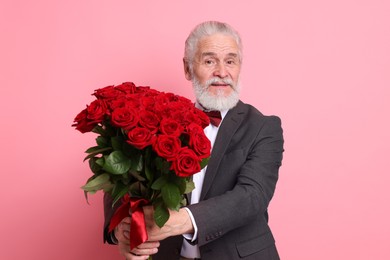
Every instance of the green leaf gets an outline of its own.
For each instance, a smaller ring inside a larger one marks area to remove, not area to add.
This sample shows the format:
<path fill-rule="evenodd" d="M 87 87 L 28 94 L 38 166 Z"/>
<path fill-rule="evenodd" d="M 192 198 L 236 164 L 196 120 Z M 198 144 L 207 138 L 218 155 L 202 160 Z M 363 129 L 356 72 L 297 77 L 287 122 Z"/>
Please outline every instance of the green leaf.
<path fill-rule="evenodd" d="M 146 148 L 145 151 L 144 158 L 143 158 L 145 162 L 144 164 L 145 168 L 145 175 L 148 180 L 151 181 L 154 179 L 153 173 L 150 166 L 151 166 L 150 161 L 151 163 L 151 149 Z"/>
<path fill-rule="evenodd" d="M 96 144 L 97 142 L 98 146 L 103 148 L 109 146 L 109 142 L 108 139 L 102 136 L 98 136 L 96 139 Z"/>
<path fill-rule="evenodd" d="M 138 172 L 142 171 L 143 167 L 143 159 L 142 154 L 138 153 L 135 154 L 131 156 L 133 164 L 132 162 L 132 166 L 131 169 L 132 171 L 136 171 Z"/>
<path fill-rule="evenodd" d="M 113 199 L 113 204 L 111 205 L 115 205 L 128 191 L 128 186 L 124 184 L 120 181 L 117 181 L 114 186 L 111 194 Z"/>
<path fill-rule="evenodd" d="M 98 164 L 95 162 L 101 158 L 98 158 L 94 157 L 89 160 L 89 166 L 92 172 L 95 174 L 99 173 L 102 169 L 102 167 Z"/>
<path fill-rule="evenodd" d="M 105 162 L 103 168 L 110 173 L 115 174 L 121 174 L 125 173 L 130 169 L 131 165 L 131 160 L 127 157 L 120 151 L 113 151 L 105 160 Z"/>
<path fill-rule="evenodd" d="M 154 160 L 156 168 L 159 170 L 163 169 L 162 168 L 163 162 L 161 157 L 156 157 L 155 162 Z"/>
<path fill-rule="evenodd" d="M 98 148 L 96 145 L 95 147 L 91 147 L 85 152 L 90 154 L 84 158 L 84 161 L 97 155 L 106 151 L 112 150 L 112 148 L 110 147 L 101 148 L 97 149 Z"/>
<path fill-rule="evenodd" d="M 183 197 L 180 204 L 181 207 L 187 206 L 187 202 L 188 202 L 186 197 L 183 196 Z"/>
<path fill-rule="evenodd" d="M 106 135 L 106 131 L 104 130 L 102 126 L 98 125 L 97 125 L 93 128 L 92 132 L 105 136 L 103 135 Z"/>
<path fill-rule="evenodd" d="M 95 163 L 100 166 L 103 167 L 105 159 L 104 158 L 103 156 L 102 158 L 100 158 L 96 159 Z"/>
<path fill-rule="evenodd" d="M 205 158 L 201 161 L 200 166 L 202 170 L 207 164 L 208 164 L 209 158 Z"/>
<path fill-rule="evenodd" d="M 191 180 L 190 180 L 186 182 L 186 187 L 184 193 L 184 194 L 188 194 L 188 193 L 192 192 L 192 191 L 195 187 L 195 185 L 193 181 Z"/>
<path fill-rule="evenodd" d="M 170 215 L 168 210 L 164 205 L 163 203 L 158 203 L 154 208 L 154 219 L 156 224 L 161 228 L 168 220 Z"/>
<path fill-rule="evenodd" d="M 168 180 L 165 176 L 161 176 L 163 177 L 159 177 L 156 181 L 154 181 L 151 187 L 152 189 L 157 190 L 161 190 L 164 185 L 168 182 Z"/>
<path fill-rule="evenodd" d="M 111 137 L 111 144 L 114 150 L 122 150 L 123 143 L 124 141 L 123 137 L 119 136 L 113 136 L 115 137 Z"/>
<path fill-rule="evenodd" d="M 171 162 L 169 162 L 162 158 L 157 156 L 154 160 L 154 165 L 155 165 L 157 170 L 164 174 L 168 174 L 170 170 L 171 164 Z"/>
<path fill-rule="evenodd" d="M 137 180 L 142 182 L 146 180 L 143 176 L 141 176 L 139 172 L 134 171 L 130 171 L 130 175 L 136 178 Z"/>
<path fill-rule="evenodd" d="M 152 181 L 154 179 L 154 175 L 152 171 L 151 172 L 150 167 L 145 166 L 145 175 L 148 181 Z"/>
<path fill-rule="evenodd" d="M 173 176 L 175 176 L 173 180 L 174 180 L 174 182 L 178 187 L 181 194 L 184 194 L 186 189 L 186 183 L 187 179 L 186 178 L 178 177 L 175 175 Z"/>
<path fill-rule="evenodd" d="M 131 184 L 129 188 L 131 196 L 138 197 L 145 197 L 146 191 L 147 191 L 146 188 L 142 183 L 143 182 L 135 182 Z"/>
<path fill-rule="evenodd" d="M 169 182 L 162 186 L 161 193 L 162 191 L 162 197 L 165 204 L 169 209 L 175 210 L 179 210 L 180 206 L 181 196 L 178 186 L 177 186 L 173 183 L 169 183 Z"/>
<path fill-rule="evenodd" d="M 124 154 L 125 154 L 129 157 L 135 157 L 133 156 L 138 155 L 140 154 L 140 150 L 137 149 L 131 145 L 125 142 L 122 142 L 122 148 L 121 148 Z"/>
<path fill-rule="evenodd" d="M 98 146 L 94 146 L 89 148 L 85 151 L 85 153 L 89 153 L 87 154 L 97 151 L 95 150 L 99 150 L 102 148 Z"/>
<path fill-rule="evenodd" d="M 162 161 L 162 165 L 161 169 L 162 173 L 168 174 L 170 170 L 171 164 L 172 163 L 164 160 Z"/>
<path fill-rule="evenodd" d="M 89 204 L 88 193 L 88 192 L 84 190 L 84 194 L 87 204 Z"/>
<path fill-rule="evenodd" d="M 108 182 L 100 188 L 102 189 L 100 190 L 103 190 L 103 192 L 111 193 L 112 190 L 114 186 L 114 184 L 110 182 Z"/>
<path fill-rule="evenodd" d="M 117 175 L 113 178 L 115 179 L 119 181 L 119 180 L 124 184 L 128 186 L 133 179 L 133 178 L 130 174 L 126 173 L 121 175 Z M 119 179 L 114 178 L 116 177 Z"/>
<path fill-rule="evenodd" d="M 106 173 L 103 174 L 95 176 L 89 179 L 85 185 L 81 187 L 82 189 L 88 192 L 95 192 L 98 190 L 102 189 L 105 185 L 110 184 L 110 178 L 108 174 Z"/>

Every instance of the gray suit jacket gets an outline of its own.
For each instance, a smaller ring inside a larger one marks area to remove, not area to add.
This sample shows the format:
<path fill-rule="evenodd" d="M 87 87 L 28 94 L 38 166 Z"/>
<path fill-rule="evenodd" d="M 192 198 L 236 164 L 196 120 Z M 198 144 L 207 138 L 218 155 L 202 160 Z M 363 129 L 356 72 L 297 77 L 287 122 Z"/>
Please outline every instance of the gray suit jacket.
<path fill-rule="evenodd" d="M 279 259 L 274 239 L 268 224 L 268 216 L 267 209 L 274 192 L 282 159 L 283 147 L 283 137 L 280 119 L 275 116 L 265 116 L 253 107 L 239 101 L 238 105 L 229 111 L 222 122 L 209 160 L 199 203 L 188 206 L 194 216 L 198 229 L 198 237 L 197 242 L 199 246 L 202 260 L 217 259 L 273 260 Z M 179 236 L 166 239 L 160 243 L 159 253 L 153 256 L 153 260 L 178 260 L 183 236 Z M 109 196 L 105 196 L 105 231 L 112 213 Z M 106 231 L 105 238 L 110 242 Z"/>

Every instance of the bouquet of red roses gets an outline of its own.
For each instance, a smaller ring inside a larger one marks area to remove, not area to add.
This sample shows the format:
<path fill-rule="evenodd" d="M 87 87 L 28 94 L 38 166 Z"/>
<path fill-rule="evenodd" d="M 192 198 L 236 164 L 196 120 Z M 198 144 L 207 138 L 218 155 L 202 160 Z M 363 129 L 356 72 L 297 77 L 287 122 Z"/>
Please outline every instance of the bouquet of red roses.
<path fill-rule="evenodd" d="M 132 212 L 131 235 L 131 249 L 147 240 L 142 208 L 143 205 L 154 205 L 154 219 L 157 225 L 162 227 L 170 217 L 168 209 L 177 210 L 186 204 L 185 194 L 191 192 L 194 187 L 190 177 L 201 170 L 207 163 L 210 155 L 211 145 L 203 130 L 209 123 L 209 118 L 188 99 L 174 94 L 161 92 L 148 87 L 136 86 L 132 83 L 127 82 L 116 86 L 109 86 L 95 90 L 93 95 L 97 98 L 76 116 L 73 126 L 82 133 L 91 132 L 98 134 L 96 141 L 97 145 L 86 150 L 90 168 L 93 174 L 82 188 L 86 194 L 92 194 L 100 190 L 110 194 L 113 199 L 113 205 L 121 203 L 113 217 L 110 226 L 111 230 L 125 217 L 129 215 L 129 208 Z"/>

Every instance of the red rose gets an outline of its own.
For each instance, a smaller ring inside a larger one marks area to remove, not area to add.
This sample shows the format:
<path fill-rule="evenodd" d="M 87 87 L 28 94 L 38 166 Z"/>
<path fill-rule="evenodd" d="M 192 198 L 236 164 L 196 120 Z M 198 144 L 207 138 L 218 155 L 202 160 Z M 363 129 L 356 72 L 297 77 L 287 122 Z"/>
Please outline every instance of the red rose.
<path fill-rule="evenodd" d="M 79 131 L 82 133 L 84 133 L 92 131 L 94 127 L 95 127 L 97 123 L 90 123 L 87 119 L 87 109 L 83 109 L 75 118 L 74 121 L 76 123 L 72 124 L 72 126 L 77 128 L 75 129 Z"/>
<path fill-rule="evenodd" d="M 198 119 L 198 123 L 200 124 L 203 129 L 210 125 L 210 119 L 203 111 L 198 109 L 194 107 L 194 108 L 193 112 Z"/>
<path fill-rule="evenodd" d="M 158 156 L 159 156 L 165 159 L 169 159 L 177 156 L 177 154 L 179 151 L 181 147 L 181 143 L 179 138 L 174 136 L 164 135 L 159 135 L 156 141 L 153 146 L 153 149 L 157 152 Z"/>
<path fill-rule="evenodd" d="M 134 83 L 132 82 L 125 82 L 120 85 L 116 86 L 116 89 L 127 94 L 131 94 L 135 92 L 136 87 Z"/>
<path fill-rule="evenodd" d="M 171 169 L 174 170 L 176 175 L 180 177 L 188 177 L 193 175 L 201 170 L 199 157 L 195 154 L 195 152 L 187 147 L 186 147 L 181 148 L 181 149 L 172 163 Z"/>
<path fill-rule="evenodd" d="M 131 107 L 135 109 L 139 109 L 141 105 L 140 103 L 140 99 L 135 95 L 133 94 L 129 94 L 125 96 L 126 102 L 125 101 L 125 106 Z"/>
<path fill-rule="evenodd" d="M 159 117 L 154 113 L 146 110 L 142 110 L 140 111 L 139 112 L 139 119 L 140 117 L 139 124 L 142 126 L 148 129 L 154 133 L 157 132 L 159 124 Z"/>
<path fill-rule="evenodd" d="M 153 111 L 157 114 L 159 118 L 170 118 L 172 117 L 171 112 L 167 107 L 168 106 L 161 104 L 163 103 L 156 103 L 155 102 Z"/>
<path fill-rule="evenodd" d="M 207 137 L 204 133 L 202 128 L 199 125 L 191 124 L 195 126 L 189 131 L 190 137 L 189 145 L 201 159 L 202 159 L 206 158 L 210 156 L 211 146 L 210 140 Z"/>
<path fill-rule="evenodd" d="M 175 95 L 172 93 L 165 93 L 161 92 L 160 94 L 156 96 L 156 102 L 163 103 L 166 105 L 171 102 L 175 101 Z"/>
<path fill-rule="evenodd" d="M 184 126 L 188 125 L 190 123 L 195 121 L 196 119 L 196 123 L 200 123 L 200 120 L 195 116 L 193 112 L 194 108 L 194 104 L 187 102 L 171 102 L 173 103 L 169 103 L 168 107 L 171 112 L 171 117 L 179 122 Z"/>
<path fill-rule="evenodd" d="M 151 90 L 149 86 L 138 86 L 135 91 L 137 93 L 147 92 Z"/>
<path fill-rule="evenodd" d="M 168 106 L 169 110 L 174 111 L 181 112 L 188 111 L 193 105 L 189 103 L 184 102 L 172 102 L 168 104 Z"/>
<path fill-rule="evenodd" d="M 96 91 L 92 94 L 97 98 L 103 100 L 110 100 L 115 98 L 122 93 L 116 89 L 115 86 L 108 86 L 103 88 L 95 90 Z"/>
<path fill-rule="evenodd" d="M 171 118 L 165 118 L 161 120 L 159 129 L 163 134 L 175 136 L 179 137 L 182 133 L 184 128 L 175 120 Z"/>
<path fill-rule="evenodd" d="M 91 123 L 101 123 L 103 120 L 107 110 L 106 104 L 103 101 L 99 100 L 95 100 L 88 106 L 87 107 L 87 118 L 90 124 Z"/>
<path fill-rule="evenodd" d="M 155 100 L 154 97 L 150 96 L 144 96 L 140 101 L 142 108 L 146 109 L 147 110 L 153 110 L 154 104 L 155 104 Z"/>
<path fill-rule="evenodd" d="M 193 102 L 189 99 L 182 96 L 180 96 L 176 95 L 175 97 L 177 101 L 184 104 L 185 103 L 189 105 L 190 106 L 194 106 Z"/>
<path fill-rule="evenodd" d="M 191 100 L 181 96 L 173 94 L 174 93 L 167 93 L 168 97 L 170 102 L 175 102 L 183 104 L 188 103 L 186 104 L 193 105 L 192 101 Z"/>
<path fill-rule="evenodd" d="M 159 95 L 155 96 L 154 101 L 155 99 L 154 105 L 154 109 L 155 111 L 159 111 L 159 113 L 165 117 L 169 117 L 169 115 L 170 115 L 168 106 L 170 101 L 169 99 L 170 93 L 160 93 Z"/>
<path fill-rule="evenodd" d="M 201 121 L 200 120 L 197 116 L 193 111 L 194 110 L 188 110 L 184 112 L 183 111 L 183 115 L 184 125 L 187 126 L 192 123 L 197 123 L 195 124 L 201 125 Z"/>
<path fill-rule="evenodd" d="M 179 121 L 181 125 L 185 127 L 191 122 L 186 115 L 187 115 L 188 110 L 184 109 L 183 106 L 178 105 L 174 106 L 176 108 L 170 107 L 170 117 L 177 121 L 178 123 Z"/>
<path fill-rule="evenodd" d="M 163 93 L 159 91 L 154 89 L 148 88 L 145 92 L 146 95 L 149 96 L 156 96 L 160 94 L 161 93 Z"/>
<path fill-rule="evenodd" d="M 127 101 L 125 97 L 118 97 L 118 98 L 113 100 L 107 101 L 106 102 L 108 109 L 108 114 L 109 114 L 113 113 L 111 112 L 118 108 L 123 107 L 126 105 Z"/>
<path fill-rule="evenodd" d="M 137 126 L 139 119 L 137 112 L 137 111 L 129 107 L 119 107 L 114 110 L 111 115 L 111 121 L 112 125 L 118 127 L 122 128 L 126 130 L 129 130 Z"/>
<path fill-rule="evenodd" d="M 145 128 L 137 127 L 135 128 L 134 128 L 128 132 L 128 138 L 127 143 L 128 143 L 141 150 L 150 145 L 152 145 L 155 141 L 156 137 L 152 134 L 150 130 L 149 130 Z"/>
<path fill-rule="evenodd" d="M 204 133 L 204 132 L 203 128 L 199 125 L 195 123 L 190 123 L 190 124 L 186 126 L 186 129 L 187 133 L 191 134 L 200 133 L 200 132 Z"/>

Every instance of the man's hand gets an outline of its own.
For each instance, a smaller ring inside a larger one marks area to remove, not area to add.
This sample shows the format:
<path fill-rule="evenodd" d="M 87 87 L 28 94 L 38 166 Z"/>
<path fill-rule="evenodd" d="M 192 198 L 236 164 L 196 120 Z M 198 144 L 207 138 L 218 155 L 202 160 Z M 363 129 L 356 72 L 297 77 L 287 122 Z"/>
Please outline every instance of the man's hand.
<path fill-rule="evenodd" d="M 190 234 L 194 232 L 193 224 L 187 211 L 183 207 L 178 211 L 169 210 L 170 216 L 168 220 L 162 228 L 160 228 L 155 224 L 153 216 L 154 211 L 152 205 L 143 207 L 145 218 L 146 227 L 148 235 L 148 241 L 160 241 L 168 237 L 185 234 Z"/>
<path fill-rule="evenodd" d="M 135 248 L 130 252 L 130 227 L 131 217 L 126 217 L 128 218 L 123 219 L 119 225 L 115 229 L 115 235 L 118 241 L 118 247 L 121 254 L 128 260 L 139 260 L 148 259 L 149 256 L 158 252 L 158 248 L 161 244 L 158 242 L 148 241 L 140 245 Z"/>

